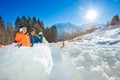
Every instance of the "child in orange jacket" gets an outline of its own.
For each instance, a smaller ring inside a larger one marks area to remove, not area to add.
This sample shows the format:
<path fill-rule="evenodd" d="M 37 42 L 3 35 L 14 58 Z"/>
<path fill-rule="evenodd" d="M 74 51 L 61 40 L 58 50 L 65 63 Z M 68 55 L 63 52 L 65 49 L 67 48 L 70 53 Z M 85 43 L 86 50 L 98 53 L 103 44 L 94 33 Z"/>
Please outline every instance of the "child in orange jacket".
<path fill-rule="evenodd" d="M 30 47 L 31 45 L 30 39 L 26 29 L 27 30 L 26 27 L 21 26 L 20 29 L 18 33 L 16 33 L 15 39 L 17 41 L 18 45 L 20 47 L 20 46 L 26 46 L 26 47 Z M 20 33 L 19 33 L 20 32 Z"/>

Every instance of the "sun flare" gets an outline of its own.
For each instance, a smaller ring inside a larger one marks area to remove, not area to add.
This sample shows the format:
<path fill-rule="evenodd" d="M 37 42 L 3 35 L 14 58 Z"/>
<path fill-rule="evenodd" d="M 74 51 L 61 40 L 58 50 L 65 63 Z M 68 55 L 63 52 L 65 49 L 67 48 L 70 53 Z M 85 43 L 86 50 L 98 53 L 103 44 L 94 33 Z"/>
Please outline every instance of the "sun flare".
<path fill-rule="evenodd" d="M 96 19 L 95 18 L 97 17 L 97 12 L 94 10 L 89 10 L 86 14 L 86 18 L 92 21 Z"/>

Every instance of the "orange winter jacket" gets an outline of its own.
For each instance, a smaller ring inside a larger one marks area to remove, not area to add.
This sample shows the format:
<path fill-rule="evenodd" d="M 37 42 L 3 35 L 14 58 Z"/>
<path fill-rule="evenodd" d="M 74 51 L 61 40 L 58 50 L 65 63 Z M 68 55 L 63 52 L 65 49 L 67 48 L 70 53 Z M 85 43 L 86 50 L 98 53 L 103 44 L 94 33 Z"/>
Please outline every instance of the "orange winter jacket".
<path fill-rule="evenodd" d="M 0 43 L 0 48 L 2 48 L 2 45 Z"/>
<path fill-rule="evenodd" d="M 18 44 L 22 44 L 22 46 L 25 46 L 30 47 L 31 46 L 30 39 L 28 33 L 27 34 L 21 33 L 16 33 L 16 35 L 15 40 L 16 40 Z"/>

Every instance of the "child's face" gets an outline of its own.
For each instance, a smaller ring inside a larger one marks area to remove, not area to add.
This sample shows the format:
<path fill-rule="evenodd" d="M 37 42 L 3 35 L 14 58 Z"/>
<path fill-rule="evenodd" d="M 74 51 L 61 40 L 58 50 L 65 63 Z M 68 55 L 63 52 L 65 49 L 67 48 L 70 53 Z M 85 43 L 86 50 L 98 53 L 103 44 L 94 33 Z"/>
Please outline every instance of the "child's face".
<path fill-rule="evenodd" d="M 27 29 L 25 28 L 23 28 L 22 32 L 25 33 L 27 32 Z"/>
<path fill-rule="evenodd" d="M 35 31 L 31 31 L 31 35 L 34 35 L 35 33 Z"/>

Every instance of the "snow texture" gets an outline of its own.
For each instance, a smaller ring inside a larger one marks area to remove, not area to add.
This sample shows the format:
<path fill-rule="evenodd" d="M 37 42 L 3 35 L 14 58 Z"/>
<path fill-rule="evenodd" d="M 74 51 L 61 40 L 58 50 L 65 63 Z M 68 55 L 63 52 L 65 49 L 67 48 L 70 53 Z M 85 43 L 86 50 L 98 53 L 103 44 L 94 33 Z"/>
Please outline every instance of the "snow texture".
<path fill-rule="evenodd" d="M 38 44 L 33 47 L 21 47 L 19 48 L 15 46 L 17 44 L 13 44 L 9 46 L 6 46 L 1 49 L 0 50 L 0 80 L 47 80 L 52 68 L 53 64 L 51 54 L 51 50 L 50 52 L 49 46 L 43 43 L 44 44 Z"/>
<path fill-rule="evenodd" d="M 120 80 L 120 42 L 120 27 L 113 26 L 111 27 L 105 28 L 105 27 L 95 31 L 95 32 L 85 35 L 81 40 L 81 37 L 76 38 L 73 40 L 69 41 L 65 41 L 65 45 L 63 48 L 59 48 L 62 46 L 62 42 L 56 43 L 58 44 L 54 43 L 50 44 L 52 52 L 54 64 L 55 66 L 52 68 L 55 69 L 51 74 L 52 75 L 50 79 L 51 80 Z"/>

